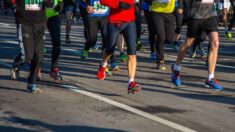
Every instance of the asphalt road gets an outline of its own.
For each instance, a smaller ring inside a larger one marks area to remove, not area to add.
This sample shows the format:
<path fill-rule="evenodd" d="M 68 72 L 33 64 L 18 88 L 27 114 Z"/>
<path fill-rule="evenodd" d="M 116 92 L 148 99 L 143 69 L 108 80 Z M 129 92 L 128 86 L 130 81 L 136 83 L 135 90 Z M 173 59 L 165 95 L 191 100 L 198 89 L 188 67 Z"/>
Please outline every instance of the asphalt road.
<path fill-rule="evenodd" d="M 183 62 L 182 69 L 182 86 L 176 88 L 171 82 L 171 77 L 170 66 L 174 61 L 176 57 L 176 53 L 170 45 L 166 45 L 166 71 L 160 71 L 156 70 L 156 64 L 148 59 L 149 55 L 149 49 L 147 37 L 147 32 L 143 35 L 141 40 L 144 44 L 144 49 L 138 52 L 138 64 L 136 81 L 140 83 L 143 87 L 142 91 L 134 95 L 127 95 L 127 84 L 128 80 L 127 75 L 126 64 L 120 64 L 121 69 L 113 74 L 113 76 L 102 81 L 96 80 L 96 74 L 100 60 L 100 51 L 94 51 L 90 53 L 87 62 L 80 61 L 80 51 L 84 44 L 83 27 L 80 23 L 73 26 L 71 34 L 72 44 L 64 44 L 65 31 L 64 24 L 62 27 L 62 50 L 60 63 L 60 67 L 63 77 L 63 81 L 59 82 L 55 82 L 49 77 L 51 44 L 48 32 L 46 34 L 46 47 L 48 51 L 45 55 L 43 66 L 43 81 L 39 83 L 39 87 L 42 89 L 43 93 L 35 95 L 26 92 L 26 83 L 27 71 L 22 71 L 19 80 L 12 80 L 9 75 L 9 70 L 11 66 L 12 60 L 19 51 L 19 47 L 17 43 L 15 26 L 13 17 L 9 16 L 4 16 L 1 12 L 0 17 L 0 132 L 53 131 L 91 131 L 98 132 L 109 131 L 158 132 L 178 131 L 231 132 L 235 131 L 235 73 L 235 45 L 234 40 L 230 41 L 223 38 L 223 29 L 220 27 L 220 45 L 216 76 L 220 82 L 224 89 L 221 93 L 215 93 L 210 89 L 203 86 L 204 82 L 207 76 L 207 71 L 203 60 L 198 57 L 196 59 L 192 59 L 187 56 Z M 184 27 L 182 38 L 184 40 L 186 30 Z M 142 28 L 146 28 L 145 23 Z"/>

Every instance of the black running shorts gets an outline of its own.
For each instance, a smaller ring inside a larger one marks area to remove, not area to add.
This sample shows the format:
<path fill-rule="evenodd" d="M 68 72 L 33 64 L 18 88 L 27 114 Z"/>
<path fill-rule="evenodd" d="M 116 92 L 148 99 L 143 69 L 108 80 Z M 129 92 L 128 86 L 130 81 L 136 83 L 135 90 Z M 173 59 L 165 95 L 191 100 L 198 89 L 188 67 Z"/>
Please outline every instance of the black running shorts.
<path fill-rule="evenodd" d="M 216 17 L 210 17 L 212 18 L 202 19 L 189 19 L 187 25 L 187 37 L 193 38 L 197 38 L 196 37 L 201 35 L 204 30 L 207 34 L 208 35 L 212 32 L 218 32 L 218 22 Z"/>

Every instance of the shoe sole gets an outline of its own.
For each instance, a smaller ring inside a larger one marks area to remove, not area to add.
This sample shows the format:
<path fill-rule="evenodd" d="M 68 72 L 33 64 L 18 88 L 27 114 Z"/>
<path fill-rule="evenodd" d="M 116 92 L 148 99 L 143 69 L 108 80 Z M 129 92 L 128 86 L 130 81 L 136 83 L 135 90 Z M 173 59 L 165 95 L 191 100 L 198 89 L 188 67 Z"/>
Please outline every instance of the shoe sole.
<path fill-rule="evenodd" d="M 38 89 L 34 91 L 29 90 L 25 90 L 28 92 L 34 94 L 38 94 L 42 92 L 40 89 Z"/>
<path fill-rule="evenodd" d="M 224 88 L 219 89 L 215 89 L 210 86 L 206 84 L 204 84 L 205 87 L 210 88 L 217 92 L 222 90 Z"/>
<path fill-rule="evenodd" d="M 121 68 L 117 67 L 115 68 L 110 69 L 110 71 L 117 71 Z"/>
<path fill-rule="evenodd" d="M 138 86 L 133 88 L 129 90 L 128 89 L 128 94 L 135 94 L 136 92 L 140 92 L 142 89 L 142 87 Z"/>
<path fill-rule="evenodd" d="M 16 70 L 12 69 L 11 68 L 10 75 L 11 73 L 11 78 L 15 80 L 17 80 L 19 77 L 19 73 L 20 75 L 19 71 L 17 72 Z"/>

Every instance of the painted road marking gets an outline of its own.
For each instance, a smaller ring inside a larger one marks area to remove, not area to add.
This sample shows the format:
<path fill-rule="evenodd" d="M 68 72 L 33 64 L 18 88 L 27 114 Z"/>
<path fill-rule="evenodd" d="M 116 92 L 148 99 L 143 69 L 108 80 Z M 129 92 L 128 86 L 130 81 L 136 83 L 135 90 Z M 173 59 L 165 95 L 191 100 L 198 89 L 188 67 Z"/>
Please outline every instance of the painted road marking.
<path fill-rule="evenodd" d="M 186 127 L 173 122 L 167 120 L 154 115 L 152 115 L 148 113 L 134 108 L 129 106 L 112 100 L 98 95 L 91 92 L 86 91 L 77 89 L 78 88 L 71 88 L 70 90 L 74 91 L 87 96 L 98 100 L 104 102 L 105 102 L 112 105 L 120 108 L 130 112 L 134 113 L 138 115 L 154 121 L 170 127 L 180 131 L 187 132 L 195 132 L 197 131 Z M 74 87 L 73 85 L 72 87 Z"/>

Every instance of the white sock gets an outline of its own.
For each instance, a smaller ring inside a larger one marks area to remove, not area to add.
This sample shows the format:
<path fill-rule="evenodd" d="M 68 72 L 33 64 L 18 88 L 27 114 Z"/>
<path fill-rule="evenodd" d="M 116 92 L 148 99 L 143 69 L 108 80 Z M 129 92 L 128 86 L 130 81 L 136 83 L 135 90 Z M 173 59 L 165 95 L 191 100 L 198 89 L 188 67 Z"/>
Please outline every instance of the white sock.
<path fill-rule="evenodd" d="M 102 67 L 106 67 L 107 66 L 107 62 L 102 62 Z"/>
<path fill-rule="evenodd" d="M 180 65 L 174 64 L 173 69 L 179 71 L 180 71 Z"/>
<path fill-rule="evenodd" d="M 210 80 L 214 78 L 214 73 L 210 73 L 208 76 L 208 80 Z"/>
<path fill-rule="evenodd" d="M 129 84 L 134 81 L 134 79 L 130 79 L 129 82 Z"/>

